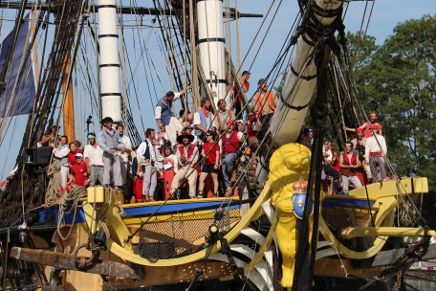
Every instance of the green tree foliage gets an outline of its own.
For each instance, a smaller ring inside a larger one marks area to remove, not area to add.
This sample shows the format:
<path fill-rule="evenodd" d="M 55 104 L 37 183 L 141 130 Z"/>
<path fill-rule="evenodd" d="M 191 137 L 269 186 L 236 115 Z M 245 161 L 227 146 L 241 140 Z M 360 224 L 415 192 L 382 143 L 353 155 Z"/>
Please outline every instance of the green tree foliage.
<path fill-rule="evenodd" d="M 347 36 L 348 44 L 347 44 L 349 55 L 349 66 L 354 83 L 358 85 L 357 90 L 358 94 L 363 106 L 367 110 L 366 115 L 370 111 L 377 110 L 378 103 L 374 101 L 374 88 L 371 86 L 364 86 L 369 84 L 368 76 L 372 74 L 372 69 L 370 65 L 376 53 L 380 47 L 376 44 L 376 40 L 375 36 L 365 35 L 359 32 L 356 35 L 348 31 Z M 360 125 L 359 123 L 354 126 Z"/>
<path fill-rule="evenodd" d="M 388 37 L 383 44 L 374 52 L 363 50 L 362 59 L 357 59 L 356 76 L 357 85 L 365 104 L 380 114 L 383 127 L 383 132 L 388 144 L 388 157 L 398 175 L 416 176 L 425 176 L 429 178 L 429 185 L 431 192 L 424 200 L 424 216 L 431 221 L 431 226 L 436 227 L 436 219 L 433 214 L 435 210 L 436 194 L 436 122 L 435 118 L 436 110 L 436 16 L 427 15 L 417 20 L 411 20 L 398 24 L 394 29 L 394 34 Z"/>

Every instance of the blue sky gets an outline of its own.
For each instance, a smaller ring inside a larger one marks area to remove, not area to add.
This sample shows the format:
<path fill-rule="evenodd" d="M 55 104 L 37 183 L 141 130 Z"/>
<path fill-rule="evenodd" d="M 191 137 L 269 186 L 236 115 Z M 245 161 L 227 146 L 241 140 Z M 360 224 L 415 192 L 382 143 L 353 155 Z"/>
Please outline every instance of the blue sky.
<path fill-rule="evenodd" d="M 376 37 L 377 43 L 382 44 L 387 36 L 391 35 L 394 27 L 400 22 L 415 18 L 421 18 L 424 14 L 436 14 L 436 0 L 379 0 L 371 2 L 356 1 L 349 4 L 349 8 L 345 19 L 346 31 L 357 32 L 360 28 L 366 5 L 367 5 L 366 20 L 368 19 L 372 5 L 374 5 L 367 33 Z M 264 36 L 265 29 L 261 30 L 258 38 L 253 45 L 252 51 L 248 55 L 246 61 L 242 67 L 242 71 L 251 67 L 251 80 L 252 88 L 249 93 L 254 92 L 258 79 L 264 77 L 269 73 L 287 34 L 298 12 L 297 0 L 283 0 L 280 8 L 277 13 L 276 19 L 272 25 L 270 31 L 266 37 L 263 46 L 259 48 L 261 40 Z M 7 137 L 0 148 L 0 156 L 2 160 L 0 164 L 0 180 L 5 179 L 13 167 L 22 138 L 21 134 L 16 133 L 11 140 L 11 136 Z M 241 56 L 244 57 L 250 45 L 262 22 L 262 18 L 241 18 L 239 22 L 240 32 Z M 239 12 L 265 14 L 273 1 L 257 0 L 237 0 Z M 152 112 L 153 108 L 147 108 L 147 114 L 142 114 L 145 124 L 155 127 L 155 123 Z M 27 116 L 22 116 L 13 121 L 12 126 L 16 126 L 16 132 L 19 132 L 27 120 Z M 237 65 L 236 54 L 234 48 L 236 41 L 234 32 L 232 32 L 233 62 Z M 139 6 L 145 6 L 151 1 L 137 1 Z M 275 1 L 271 14 L 272 14 L 280 1 Z M 234 7 L 234 1 L 232 0 L 229 5 Z M 80 129 L 82 132 L 85 125 L 81 125 Z M 168 86 L 167 91 L 175 89 Z M 258 55 L 253 63 L 257 50 Z M 235 26 L 234 20 L 231 27 Z M 366 25 L 364 20 L 364 30 Z"/>
<path fill-rule="evenodd" d="M 347 31 L 356 32 L 360 29 L 362 20 L 365 14 L 365 6 L 367 6 L 363 29 L 365 29 L 372 5 L 374 6 L 371 16 L 370 22 L 366 33 L 376 37 L 377 44 L 382 44 L 387 36 L 391 35 L 395 26 L 400 22 L 414 18 L 420 18 L 426 14 L 436 15 L 436 0 L 379 0 L 370 2 L 362 1 L 357 1 L 349 3 L 349 7 L 344 22 Z M 269 33 L 251 72 L 251 80 L 252 84 L 257 83 L 257 80 L 266 74 L 263 68 L 270 68 L 282 44 L 284 38 L 293 22 L 298 9 L 297 1 L 284 0 L 281 8 L 277 15 L 277 19 L 271 28 L 272 33 Z M 263 1 L 259 0 L 251 1 L 244 1 L 238 0 L 238 7 L 241 12 L 261 13 L 266 14 L 269 4 L 273 1 Z M 249 42 L 253 38 L 261 22 L 259 19 L 240 19 L 241 30 L 245 40 L 240 43 Z M 249 7 L 243 8 L 243 3 L 250 3 Z M 252 59 L 254 54 L 250 54 L 248 60 Z M 241 51 L 247 51 L 242 48 Z"/>

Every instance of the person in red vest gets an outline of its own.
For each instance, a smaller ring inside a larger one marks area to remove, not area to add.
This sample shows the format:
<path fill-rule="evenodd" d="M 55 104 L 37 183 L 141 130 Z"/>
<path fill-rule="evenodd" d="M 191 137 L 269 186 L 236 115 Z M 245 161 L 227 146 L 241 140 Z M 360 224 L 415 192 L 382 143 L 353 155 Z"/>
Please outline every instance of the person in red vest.
<path fill-rule="evenodd" d="M 206 141 L 203 145 L 202 148 L 203 164 L 201 170 L 199 182 L 199 187 L 198 198 L 204 198 L 204 186 L 206 178 L 210 173 L 214 186 L 213 197 L 218 197 L 218 177 L 220 154 L 220 148 L 218 144 L 215 140 L 215 133 L 210 129 L 206 134 Z"/>
<path fill-rule="evenodd" d="M 361 163 L 358 154 L 352 150 L 354 145 L 350 142 L 346 142 L 345 148 L 345 152 L 341 152 L 339 159 L 339 165 L 341 168 L 343 192 L 348 196 L 349 188 L 349 184 L 351 183 L 357 188 L 363 187 L 360 181 L 356 174 L 356 170 L 361 167 Z"/>
<path fill-rule="evenodd" d="M 179 164 L 179 168 L 177 173 L 174 178 L 171 187 L 171 192 L 174 196 L 178 188 L 187 180 L 189 187 L 189 198 L 196 198 L 196 190 L 198 171 L 200 170 L 197 161 L 198 161 L 199 153 L 198 147 L 193 144 L 194 136 L 190 134 L 183 133 L 177 137 L 177 141 L 179 144 L 176 151 L 176 156 Z"/>
<path fill-rule="evenodd" d="M 232 176 L 239 147 L 239 141 L 237 135 L 237 131 L 234 130 L 236 123 L 233 121 L 227 121 L 228 128 L 227 126 L 227 131 L 222 137 L 222 158 L 223 156 L 222 164 L 222 168 L 224 180 L 226 188 L 226 192 L 225 196 L 228 197 L 232 196 Z"/>
<path fill-rule="evenodd" d="M 262 125 L 261 130 L 264 138 L 268 130 L 270 121 L 277 107 L 278 101 L 276 94 L 272 91 L 267 89 L 267 84 L 266 80 L 262 78 L 258 82 L 259 90 L 257 94 L 253 97 L 254 103 L 254 111 L 256 111 L 261 119 L 261 123 Z"/>
<path fill-rule="evenodd" d="M 164 198 L 165 200 L 171 196 L 171 187 L 174 177 L 178 170 L 178 161 L 176 156 L 174 155 L 172 150 L 170 146 L 163 146 L 163 156 L 164 154 L 163 161 L 162 161 L 164 173 L 163 172 L 164 180 Z"/>
<path fill-rule="evenodd" d="M 76 161 L 76 162 L 72 167 L 70 171 L 71 175 L 71 176 L 70 180 L 68 184 L 86 187 L 89 183 L 88 174 L 88 168 L 85 162 L 84 161 L 84 157 L 82 153 L 76 153 L 75 157 Z"/>
<path fill-rule="evenodd" d="M 143 173 L 137 157 L 136 150 L 135 151 L 135 157 L 133 158 L 132 165 L 132 170 L 135 174 L 134 194 L 136 198 L 131 200 L 131 203 L 141 203 L 143 200 L 143 194 L 142 196 L 143 188 Z"/>

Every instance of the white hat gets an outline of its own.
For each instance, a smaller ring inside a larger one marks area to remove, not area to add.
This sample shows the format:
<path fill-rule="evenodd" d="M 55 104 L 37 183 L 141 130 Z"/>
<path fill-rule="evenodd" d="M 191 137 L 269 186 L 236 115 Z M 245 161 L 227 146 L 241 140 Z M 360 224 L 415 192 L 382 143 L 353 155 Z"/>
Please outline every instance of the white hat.
<path fill-rule="evenodd" d="M 78 157 L 83 158 L 83 154 L 82 153 L 78 153 L 74 156 L 77 158 Z"/>

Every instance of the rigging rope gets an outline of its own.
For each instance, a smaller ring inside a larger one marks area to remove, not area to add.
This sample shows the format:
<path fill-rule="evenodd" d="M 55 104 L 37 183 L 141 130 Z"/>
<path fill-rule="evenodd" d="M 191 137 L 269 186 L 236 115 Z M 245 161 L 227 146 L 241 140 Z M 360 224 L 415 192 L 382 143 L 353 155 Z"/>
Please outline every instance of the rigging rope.
<path fill-rule="evenodd" d="M 238 74 L 246 60 L 257 38 L 260 33 L 261 29 L 263 26 L 273 6 L 275 2 L 275 0 L 273 0 L 270 6 L 269 7 L 267 12 L 263 20 L 250 45 L 243 59 L 241 64 L 236 73 L 237 74 Z"/>

